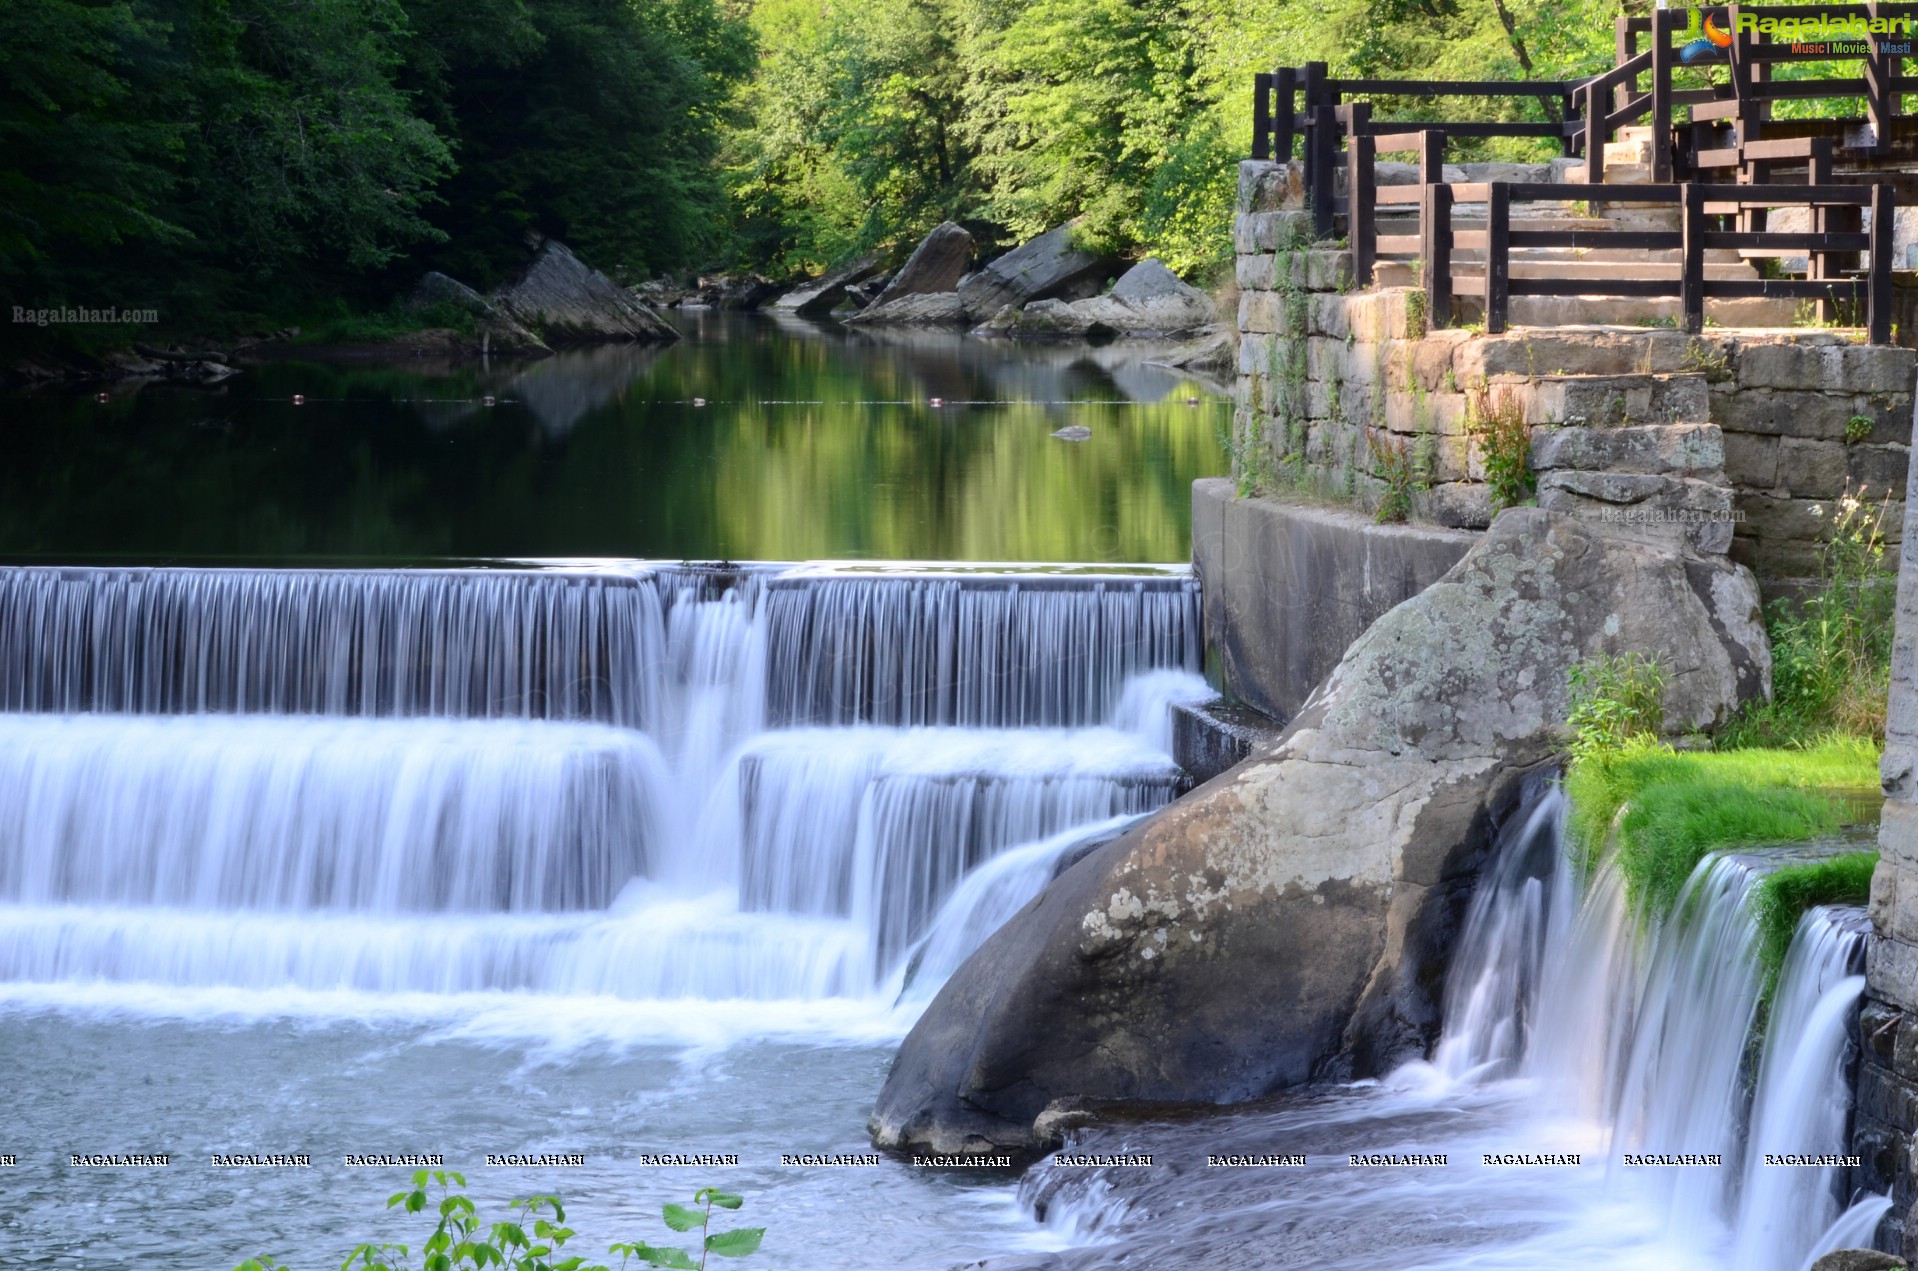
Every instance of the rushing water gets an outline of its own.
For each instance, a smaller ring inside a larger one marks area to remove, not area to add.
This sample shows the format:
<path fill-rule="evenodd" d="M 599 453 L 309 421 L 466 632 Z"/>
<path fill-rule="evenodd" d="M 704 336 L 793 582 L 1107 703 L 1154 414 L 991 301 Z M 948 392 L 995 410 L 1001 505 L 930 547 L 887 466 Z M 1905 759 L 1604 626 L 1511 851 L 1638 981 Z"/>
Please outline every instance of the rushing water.
<path fill-rule="evenodd" d="M 1047 561 L 1175 561 L 1188 559 L 1190 480 L 1226 470 L 1216 433 L 1229 407 L 1215 387 L 1145 362 L 1151 348 L 1011 345 L 945 332 L 849 332 L 837 325 L 751 315 L 681 314 L 688 339 L 662 348 L 613 347 L 567 352 L 539 362 L 457 366 L 276 363 L 256 366 L 214 387 L 116 385 L 102 404 L 91 387 L 0 396 L 0 556 L 54 558 L 566 557 L 596 556 L 779 560 L 845 558 Z M 1050 436 L 1069 425 L 1092 430 L 1081 443 Z"/>
<path fill-rule="evenodd" d="M 1190 1163 L 1208 1155 L 1303 1154 L 1303 1167 L 1206 1171 L 1211 1186 L 1194 1187 L 1182 1170 L 1065 1170 L 1047 1163 L 1027 1175 L 1022 1194 L 1057 1227 L 1088 1243 L 1043 1261 L 1055 1268 L 1151 1267 L 1170 1259 L 1217 1268 L 1508 1268 L 1513 1271 L 1588 1267 L 1800 1271 L 1821 1251 L 1867 1241 L 1888 1200 L 1848 1194 L 1848 1170 L 1836 1164 L 1768 1165 L 1766 1157 L 1843 1155 L 1849 1115 L 1848 1034 L 1857 1009 L 1866 925 L 1859 910 L 1816 909 L 1803 919 L 1777 988 L 1762 1046 L 1751 1046 L 1762 990 L 1746 893 L 1779 858 L 1760 853 L 1708 858 L 1691 878 L 1670 919 L 1648 935 L 1626 907 L 1621 879 L 1608 868 L 1582 888 L 1562 857 L 1561 797 L 1545 792 L 1507 827 L 1500 855 L 1480 886 L 1449 979 L 1443 1038 L 1430 1063 L 1413 1063 L 1383 1082 L 1300 1094 L 1234 1116 L 1100 1128 L 1083 1136 L 1085 1150 L 1147 1152 Z M 1354 1169 L 1350 1154 L 1445 1155 L 1446 1165 Z"/>
<path fill-rule="evenodd" d="M 786 1266 L 822 1265 L 808 1250 L 841 1246 L 834 1266 L 881 1268 L 1058 1243 L 1017 1206 L 1005 1180 L 942 1177 L 889 1161 L 874 1168 L 782 1166 L 782 1153 L 865 1153 L 864 1118 L 895 1043 L 942 980 L 1070 857 L 1172 799 L 1184 778 L 1168 756 L 1168 704 L 1200 695 L 1197 586 L 1188 573 L 624 565 L 539 570 L 295 571 L 21 567 L 0 576 L 0 1050 L 11 1117 L 0 1136 L 12 1206 L 0 1222 L 0 1248 L 56 1265 L 121 1265 L 162 1251 L 182 1265 L 224 1268 L 257 1251 L 326 1266 L 362 1235 L 419 1239 L 378 1209 L 404 1170 L 345 1170 L 349 1153 L 442 1153 L 492 1203 L 538 1187 L 560 1191 L 592 1239 L 658 1238 L 656 1206 L 711 1181 L 745 1190 Z M 67 1164 L 68 1153 L 175 1153 L 164 1171 L 87 1171 Z M 207 1158 L 222 1152 L 309 1153 L 311 1169 L 216 1171 Z M 562 1170 L 484 1169 L 486 1153 L 579 1152 L 586 1163 Z M 735 1154 L 739 1163 L 686 1171 L 646 1163 L 648 1153 Z"/>

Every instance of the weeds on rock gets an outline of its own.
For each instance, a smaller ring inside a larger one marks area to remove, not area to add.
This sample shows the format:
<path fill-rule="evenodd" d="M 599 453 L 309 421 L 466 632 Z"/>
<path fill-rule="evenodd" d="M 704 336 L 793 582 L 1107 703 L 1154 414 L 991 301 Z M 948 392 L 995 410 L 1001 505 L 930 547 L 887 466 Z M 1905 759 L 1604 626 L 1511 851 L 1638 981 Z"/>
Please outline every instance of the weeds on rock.
<path fill-rule="evenodd" d="M 1509 390 L 1501 388 L 1495 392 L 1483 389 L 1475 391 L 1468 402 L 1467 430 L 1475 439 L 1495 510 L 1519 505 L 1531 498 L 1537 483 L 1530 465 L 1530 430 L 1523 417 L 1523 408 Z"/>
<path fill-rule="evenodd" d="M 1567 724 L 1572 733 L 1572 752 L 1576 760 L 1643 741 L 1657 742 L 1663 731 L 1663 702 L 1667 678 L 1657 659 L 1630 652 L 1619 656 L 1601 655 L 1572 666 L 1568 673 L 1569 714 Z"/>
<path fill-rule="evenodd" d="M 1414 458 L 1405 443 L 1379 430 L 1368 433 L 1368 442 L 1374 474 L 1385 486 L 1374 512 L 1375 520 L 1380 523 L 1403 523 L 1412 513 L 1414 495 L 1427 487 L 1427 482 L 1422 479 Z"/>
<path fill-rule="evenodd" d="M 1813 512 L 1826 522 L 1819 577 L 1811 592 L 1798 601 L 1782 597 L 1772 603 L 1766 622 L 1773 655 L 1772 701 L 1751 706 L 1721 732 L 1721 746 L 1804 744 L 1832 731 L 1883 741 L 1896 591 L 1896 574 L 1886 568 L 1884 526 L 1893 496 L 1889 488 L 1877 502 L 1869 501 L 1864 490 L 1849 487 L 1834 505 L 1814 505 Z"/>
<path fill-rule="evenodd" d="M 1823 905 L 1863 905 L 1868 902 L 1872 875 L 1879 858 L 1875 851 L 1865 851 L 1784 866 L 1761 878 L 1754 886 L 1748 903 L 1760 935 L 1758 955 L 1763 975 L 1760 1012 L 1768 1016 L 1768 1008 L 1799 920 L 1812 907 Z"/>

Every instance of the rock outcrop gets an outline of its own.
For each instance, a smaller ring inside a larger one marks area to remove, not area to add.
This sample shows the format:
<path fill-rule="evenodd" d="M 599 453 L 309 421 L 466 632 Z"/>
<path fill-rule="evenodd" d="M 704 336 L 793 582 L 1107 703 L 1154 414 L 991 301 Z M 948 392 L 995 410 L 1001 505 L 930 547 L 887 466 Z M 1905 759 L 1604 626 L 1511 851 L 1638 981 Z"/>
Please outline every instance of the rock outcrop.
<path fill-rule="evenodd" d="M 959 286 L 959 294 L 976 321 L 987 319 L 1008 305 L 1023 306 L 1032 302 L 1056 299 L 1071 301 L 1097 296 L 1115 270 L 1109 257 L 1075 248 L 1071 240 L 1073 226 L 1069 223 L 1053 228 L 989 263 Z"/>
<path fill-rule="evenodd" d="M 970 233 L 956 223 L 948 221 L 938 226 L 928 234 L 873 302 L 873 308 L 916 294 L 953 292 L 966 271 L 966 266 L 974 251 L 974 241 Z"/>
<path fill-rule="evenodd" d="M 969 319 L 962 302 L 953 291 L 910 294 L 896 299 L 879 301 L 867 308 L 843 318 L 846 323 L 854 325 L 881 325 L 963 327 Z"/>
<path fill-rule="evenodd" d="M 804 316 L 825 316 L 848 299 L 848 288 L 865 281 L 880 272 L 881 264 L 878 255 L 868 255 L 840 269 L 834 270 L 779 297 L 771 306 L 774 311 L 794 313 Z"/>
<path fill-rule="evenodd" d="M 492 304 L 517 323 L 540 334 L 547 343 L 589 343 L 623 341 L 670 341 L 678 338 L 678 332 L 628 291 L 579 260 L 563 243 L 549 239 L 540 243 L 532 261 L 517 280 L 493 294 Z"/>
<path fill-rule="evenodd" d="M 992 937 L 948 982 L 903 1044 L 869 1123 L 884 1148 L 956 1153 L 1037 1151 L 1056 1143 L 1078 1108 L 1120 1101 L 1234 1102 L 1318 1077 L 1370 1075 L 1426 1050 L 1437 1032 L 1445 953 L 1461 922 L 1472 876 L 1526 774 L 1552 761 L 1561 745 L 1568 668 L 1594 653 L 1636 650 L 1655 654 L 1669 670 L 1665 718 L 1672 729 L 1709 729 L 1768 686 L 1769 659 L 1752 575 L 1723 558 L 1611 533 L 1594 522 L 1530 507 L 1507 511 L 1443 579 L 1386 614 L 1359 638 L 1278 741 L 1068 870 Z"/>
<path fill-rule="evenodd" d="M 442 273 L 431 271 L 422 278 L 408 302 L 408 307 L 417 312 L 440 306 L 447 306 L 472 315 L 476 334 L 486 350 L 503 354 L 544 355 L 552 350 L 536 335 L 471 288 Z"/>
<path fill-rule="evenodd" d="M 1129 269 L 1107 294 L 1069 302 L 1057 298 L 1032 301 L 1019 310 L 1006 305 L 976 333 L 1028 340 L 1128 337 L 1133 338 L 1185 338 L 1203 331 L 1218 321 L 1207 295 L 1183 282 L 1157 259 L 1147 259 Z"/>

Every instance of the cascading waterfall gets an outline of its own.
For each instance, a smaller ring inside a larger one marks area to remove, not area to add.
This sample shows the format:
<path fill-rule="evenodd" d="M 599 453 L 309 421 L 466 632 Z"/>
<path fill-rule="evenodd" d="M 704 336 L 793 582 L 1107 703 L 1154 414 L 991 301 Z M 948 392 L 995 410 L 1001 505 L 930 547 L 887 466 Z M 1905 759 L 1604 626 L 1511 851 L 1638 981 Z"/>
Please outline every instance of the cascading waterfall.
<path fill-rule="evenodd" d="M 1803 1271 L 1820 1251 L 1868 1243 L 1888 1200 L 1847 1194 L 1848 1051 L 1861 983 L 1857 973 L 1868 927 L 1860 910 L 1820 909 L 1805 916 L 1789 952 L 1758 1047 L 1764 988 L 1747 894 L 1766 872 L 1814 850 L 1754 851 L 1707 857 L 1692 874 L 1670 916 L 1658 922 L 1632 911 L 1623 875 L 1608 861 L 1584 879 L 1565 842 L 1564 796 L 1544 781 L 1529 784 L 1480 879 L 1451 961 L 1440 1040 L 1431 1057 L 1374 1082 L 1308 1090 L 1226 1116 L 1098 1126 L 1070 1145 L 1085 1153 L 1302 1153 L 1305 1168 L 1233 1171 L 1231 1184 L 1193 1192 L 1189 1173 L 1036 1167 L 1021 1182 L 1022 1199 L 1051 1225 L 1094 1243 L 1061 1259 L 1070 1271 L 1137 1265 L 1249 1265 L 1244 1250 L 1269 1250 L 1267 1266 L 1328 1271 L 1556 1271 L 1598 1265 L 1642 1271 Z M 1350 1152 L 1447 1157 L 1440 1167 L 1348 1169 Z M 968 878 L 960 896 L 984 884 L 990 869 Z M 1018 853 L 1006 853 L 992 868 L 1014 868 Z"/>
<path fill-rule="evenodd" d="M 1048 859 L 1095 828 L 1163 806 L 1182 778 L 1167 754 L 1166 705 L 1196 694 L 1196 584 L 1178 571 L 1089 577 L 839 572 L 824 568 L 631 566 L 421 572 L 0 569 L 0 910 L 0 984 L 114 981 L 191 988 L 451 995 L 504 992 L 631 999 L 867 1000 L 886 1009 L 920 945 L 918 987 L 948 970 L 1046 880 L 1039 869 L 997 870 L 992 904 L 940 918 L 953 893 L 999 859 Z M 835 697 L 840 669 L 860 688 Z"/>
<path fill-rule="evenodd" d="M 1122 579 L 1090 579 L 1067 574 L 994 575 L 988 572 L 921 578 L 814 569 L 768 581 L 770 719 L 777 723 L 1005 726 L 1078 726 L 1105 721 L 1131 677 L 1161 667 L 1197 672 L 1202 654 L 1198 593 L 1193 578 L 1177 571 Z"/>

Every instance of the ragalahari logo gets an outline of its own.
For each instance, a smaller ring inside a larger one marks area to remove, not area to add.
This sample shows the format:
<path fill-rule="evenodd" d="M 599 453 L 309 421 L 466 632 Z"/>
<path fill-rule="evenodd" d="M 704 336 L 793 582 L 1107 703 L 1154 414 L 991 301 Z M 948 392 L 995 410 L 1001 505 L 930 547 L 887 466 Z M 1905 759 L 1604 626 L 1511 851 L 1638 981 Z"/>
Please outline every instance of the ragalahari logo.
<path fill-rule="evenodd" d="M 1706 14 L 1698 7 L 1688 9 L 1688 24 L 1684 34 L 1686 38 L 1679 51 L 1681 60 L 1686 63 L 1724 52 L 1732 43 L 1732 35 L 1718 26 L 1713 15 Z"/>

